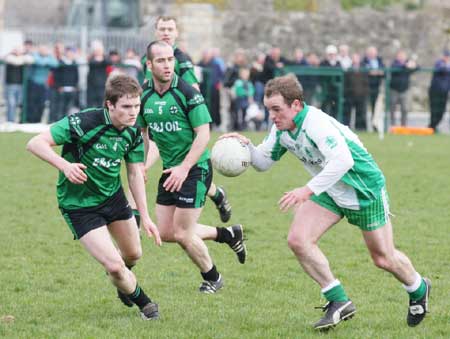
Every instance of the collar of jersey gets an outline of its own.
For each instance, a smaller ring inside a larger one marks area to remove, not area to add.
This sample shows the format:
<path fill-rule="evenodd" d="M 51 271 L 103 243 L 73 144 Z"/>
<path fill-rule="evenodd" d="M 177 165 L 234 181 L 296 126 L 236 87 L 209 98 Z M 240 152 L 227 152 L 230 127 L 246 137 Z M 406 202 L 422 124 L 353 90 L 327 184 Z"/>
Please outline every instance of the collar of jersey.
<path fill-rule="evenodd" d="M 120 134 L 126 130 L 128 128 L 126 127 L 121 130 L 120 130 L 114 126 L 110 117 L 110 115 L 108 110 L 105 106 L 104 111 L 105 124 L 110 126 L 116 131 Z"/>
<path fill-rule="evenodd" d="M 293 119 L 294 124 L 295 122 L 296 128 L 293 132 L 289 131 L 288 132 L 291 137 L 296 138 L 297 138 L 303 124 L 305 118 L 309 110 L 309 106 L 305 105 L 307 104 L 303 102 L 304 107 L 303 108 L 300 112 L 298 112 L 296 116 Z"/>
<path fill-rule="evenodd" d="M 104 111 L 104 116 L 106 124 L 112 125 L 112 121 L 110 117 L 108 109 L 105 106 Z"/>

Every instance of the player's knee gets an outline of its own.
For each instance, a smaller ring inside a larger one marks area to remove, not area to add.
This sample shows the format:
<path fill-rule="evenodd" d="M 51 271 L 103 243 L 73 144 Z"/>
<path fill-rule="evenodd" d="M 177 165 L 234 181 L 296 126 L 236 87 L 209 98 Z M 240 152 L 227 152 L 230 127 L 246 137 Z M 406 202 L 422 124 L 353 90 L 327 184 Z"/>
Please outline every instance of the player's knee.
<path fill-rule="evenodd" d="M 307 252 L 308 245 L 307 241 L 306 241 L 296 234 L 292 233 L 290 233 L 287 240 L 289 248 L 296 254 L 301 256 L 308 253 Z"/>
<path fill-rule="evenodd" d="M 178 230 L 173 233 L 173 237 L 175 241 L 179 244 L 183 246 L 187 244 L 190 240 L 189 235 L 189 233 L 183 230 Z"/>
<path fill-rule="evenodd" d="M 121 260 L 111 260 L 104 264 L 104 266 L 106 270 L 111 276 L 116 277 L 116 278 L 121 276 L 125 270 L 125 263 Z"/>
<path fill-rule="evenodd" d="M 126 254 L 124 258 L 124 259 L 128 264 L 128 262 L 133 263 L 139 260 L 142 256 L 142 249 L 140 246 L 127 253 Z"/>
<path fill-rule="evenodd" d="M 158 228 L 160 235 L 162 241 L 167 242 L 176 242 L 172 225 L 168 224 L 160 224 L 159 223 Z"/>
<path fill-rule="evenodd" d="M 167 242 L 174 242 L 176 241 L 174 236 L 173 232 L 164 231 L 160 231 L 160 236 L 162 241 Z"/>
<path fill-rule="evenodd" d="M 379 268 L 384 270 L 388 270 L 390 269 L 392 265 L 391 266 L 392 261 L 387 255 L 383 254 L 374 254 L 373 256 L 372 254 L 372 259 L 375 266 Z"/>

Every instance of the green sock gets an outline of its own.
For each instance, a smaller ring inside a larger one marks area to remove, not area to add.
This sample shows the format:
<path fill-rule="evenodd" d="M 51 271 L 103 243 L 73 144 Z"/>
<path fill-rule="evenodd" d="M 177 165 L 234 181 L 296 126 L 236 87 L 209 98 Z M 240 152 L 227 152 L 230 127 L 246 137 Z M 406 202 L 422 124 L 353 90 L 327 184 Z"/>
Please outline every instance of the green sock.
<path fill-rule="evenodd" d="M 329 301 L 334 301 L 341 302 L 348 301 L 349 299 L 345 292 L 344 287 L 340 284 L 330 289 L 330 290 L 324 293 L 325 298 Z"/>
<path fill-rule="evenodd" d="M 410 293 L 408 292 L 410 299 L 414 301 L 421 300 L 419 299 L 423 298 L 426 292 L 426 285 L 423 279 L 422 278 L 419 288 L 413 292 Z"/>

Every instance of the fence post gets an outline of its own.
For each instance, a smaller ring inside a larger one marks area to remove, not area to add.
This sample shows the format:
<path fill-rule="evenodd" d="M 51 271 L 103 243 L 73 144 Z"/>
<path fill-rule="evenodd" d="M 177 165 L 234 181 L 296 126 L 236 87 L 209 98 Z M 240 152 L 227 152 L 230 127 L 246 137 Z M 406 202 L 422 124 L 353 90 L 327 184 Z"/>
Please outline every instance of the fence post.
<path fill-rule="evenodd" d="M 344 97 L 344 78 L 345 78 L 344 74 L 344 70 L 340 69 L 340 75 L 337 75 L 341 78 L 338 82 L 338 105 L 337 120 L 342 123 L 343 123 L 344 105 L 345 98 Z"/>
<path fill-rule="evenodd" d="M 24 65 L 23 77 L 22 82 L 22 107 L 20 121 L 21 123 L 25 123 L 27 122 L 28 110 L 28 86 L 29 70 L 31 66 L 27 65 Z"/>
<path fill-rule="evenodd" d="M 388 132 L 388 119 L 390 119 L 390 92 L 391 72 L 391 68 L 385 68 L 385 79 L 384 83 L 385 89 L 385 106 L 384 127 L 384 132 Z M 389 122 L 392 123 L 392 122 L 393 121 Z"/>

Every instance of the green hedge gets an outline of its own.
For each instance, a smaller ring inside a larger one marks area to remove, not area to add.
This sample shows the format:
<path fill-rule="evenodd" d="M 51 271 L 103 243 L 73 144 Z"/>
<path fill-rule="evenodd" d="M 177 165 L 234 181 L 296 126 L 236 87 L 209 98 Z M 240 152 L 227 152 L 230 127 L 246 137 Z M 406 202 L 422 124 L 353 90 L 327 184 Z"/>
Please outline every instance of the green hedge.
<path fill-rule="evenodd" d="M 318 5 L 318 1 L 316 0 L 274 0 L 273 2 L 274 8 L 275 10 L 282 11 L 317 11 Z"/>
<path fill-rule="evenodd" d="M 402 4 L 406 10 L 414 10 L 419 9 L 423 6 L 424 0 L 341 0 L 342 8 L 348 10 L 357 7 L 368 6 L 372 7 L 376 9 L 382 9 L 395 4 Z"/>

